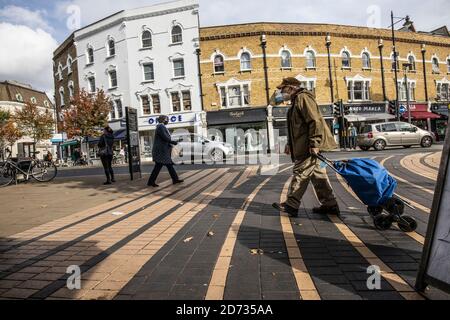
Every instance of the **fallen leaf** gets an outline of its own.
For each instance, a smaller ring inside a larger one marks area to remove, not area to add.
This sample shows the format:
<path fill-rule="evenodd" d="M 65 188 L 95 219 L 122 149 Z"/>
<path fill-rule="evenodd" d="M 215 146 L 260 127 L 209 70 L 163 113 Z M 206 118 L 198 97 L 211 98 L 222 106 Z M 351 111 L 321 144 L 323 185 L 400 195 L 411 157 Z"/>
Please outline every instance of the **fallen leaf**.
<path fill-rule="evenodd" d="M 47 208 L 49 206 L 47 205 L 41 205 L 40 208 Z"/>
<path fill-rule="evenodd" d="M 219 219 L 219 215 L 215 214 L 212 216 L 217 219 L 218 217 Z"/>
<path fill-rule="evenodd" d="M 250 252 L 252 255 L 263 255 L 264 253 L 265 252 L 261 249 L 251 249 Z"/>
<path fill-rule="evenodd" d="M 193 241 L 193 237 L 189 237 L 185 239 L 184 238 L 184 243 L 187 243 L 191 241 L 192 239 Z"/>
<path fill-rule="evenodd" d="M 118 216 L 123 215 L 125 214 L 122 212 L 112 212 L 112 215 Z"/>
<path fill-rule="evenodd" d="M 271 275 L 276 276 L 276 273 L 274 272 L 271 273 L 273 274 Z"/>
<path fill-rule="evenodd" d="M 210 231 L 210 233 L 209 231 L 207 235 L 210 237 L 214 236 L 214 232 Z"/>

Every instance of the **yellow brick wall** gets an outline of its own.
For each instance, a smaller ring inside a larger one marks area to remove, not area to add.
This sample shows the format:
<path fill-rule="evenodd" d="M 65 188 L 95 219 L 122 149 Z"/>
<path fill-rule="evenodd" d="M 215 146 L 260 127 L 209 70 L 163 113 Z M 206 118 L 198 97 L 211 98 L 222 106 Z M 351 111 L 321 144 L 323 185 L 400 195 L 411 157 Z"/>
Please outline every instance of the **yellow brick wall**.
<path fill-rule="evenodd" d="M 216 83 L 225 82 L 232 78 L 251 81 L 251 106 L 267 106 L 266 100 L 263 63 L 263 58 L 252 58 L 252 71 L 240 73 L 240 60 L 225 61 L 225 75 L 214 75 L 211 57 L 215 50 L 219 50 L 227 58 L 237 58 L 240 50 L 245 47 L 254 55 L 262 56 L 262 49 L 260 45 L 260 35 L 247 35 L 222 39 L 211 39 L 211 37 L 223 34 L 231 35 L 235 33 L 258 31 L 258 24 L 205 28 L 201 29 L 201 70 L 203 77 L 204 106 L 207 111 L 220 109 L 220 103 Z M 324 34 L 300 36 L 296 35 L 267 35 L 267 54 L 270 94 L 274 91 L 284 77 L 302 75 L 309 78 L 317 78 L 316 85 L 316 94 L 319 104 L 329 104 L 330 100 L 328 61 Z M 375 29 L 344 27 L 348 34 L 331 36 L 331 55 L 340 55 L 341 50 L 345 47 L 352 53 L 351 70 L 343 70 L 340 56 L 332 58 L 332 65 L 335 99 L 342 99 L 347 103 L 348 97 L 345 77 L 352 77 L 358 74 L 364 77 L 371 78 L 371 100 L 375 102 L 383 101 L 380 55 Z M 397 50 L 400 55 L 400 69 L 411 51 L 416 56 L 416 73 L 409 73 L 409 78 L 417 81 L 416 86 L 416 101 L 425 101 L 421 43 L 427 43 L 426 62 L 429 99 L 433 101 L 436 97 L 436 80 L 441 80 L 445 77 L 450 80 L 446 64 L 440 65 L 440 74 L 433 74 L 430 61 L 435 53 L 441 62 L 445 62 L 450 55 L 450 40 L 435 36 L 424 36 L 412 33 L 401 32 L 397 41 Z M 386 88 L 387 99 L 394 100 L 396 95 L 394 73 L 391 69 L 391 61 L 392 43 L 387 37 L 386 30 L 379 30 L 380 37 L 385 37 L 383 50 Z M 305 69 L 306 62 L 304 57 L 295 57 L 295 55 L 303 55 L 305 50 L 310 45 L 318 54 L 315 71 Z M 281 70 L 279 53 L 282 46 L 286 46 L 293 53 L 291 70 Z M 361 52 L 366 49 L 371 53 L 371 70 L 362 70 Z M 399 81 L 404 75 L 402 70 L 398 72 Z M 446 46 L 439 46 L 438 43 L 444 43 Z M 274 26 L 270 25 L 272 30 L 277 30 Z M 372 37 L 364 37 L 366 33 Z M 310 33 L 316 29 L 309 29 Z"/>

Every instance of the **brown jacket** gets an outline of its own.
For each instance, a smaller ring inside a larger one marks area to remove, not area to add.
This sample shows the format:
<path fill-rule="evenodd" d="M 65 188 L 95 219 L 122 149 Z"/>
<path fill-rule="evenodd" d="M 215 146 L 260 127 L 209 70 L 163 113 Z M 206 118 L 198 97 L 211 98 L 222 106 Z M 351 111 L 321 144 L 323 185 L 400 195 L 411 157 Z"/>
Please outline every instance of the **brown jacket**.
<path fill-rule="evenodd" d="M 313 94 L 309 91 L 301 88 L 299 92 L 292 101 L 292 105 L 289 110 L 287 115 L 288 133 L 288 143 L 290 147 L 292 160 L 295 162 L 304 160 L 310 156 L 310 148 L 318 148 L 322 151 L 328 151 L 338 148 L 329 128 L 322 116 Z"/>

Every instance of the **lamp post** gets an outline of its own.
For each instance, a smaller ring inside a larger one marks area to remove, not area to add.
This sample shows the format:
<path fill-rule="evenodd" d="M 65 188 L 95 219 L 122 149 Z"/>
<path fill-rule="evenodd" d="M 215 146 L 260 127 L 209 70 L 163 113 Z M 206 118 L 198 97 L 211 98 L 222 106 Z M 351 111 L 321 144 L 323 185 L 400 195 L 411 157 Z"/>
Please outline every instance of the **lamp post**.
<path fill-rule="evenodd" d="M 424 80 L 425 94 L 425 98 L 427 102 L 429 101 L 428 94 L 427 80 L 426 69 L 426 59 L 425 61 L 426 48 L 425 44 L 422 44 L 421 49 L 422 56 L 423 72 Z"/>
<path fill-rule="evenodd" d="M 328 58 L 329 77 L 330 85 L 331 104 L 333 104 L 334 100 L 334 92 L 332 75 L 331 58 L 330 50 L 331 42 L 331 36 L 328 34 L 327 33 L 326 39 L 326 43 Z"/>
<path fill-rule="evenodd" d="M 265 75 L 265 86 L 267 105 L 271 104 L 270 103 L 270 92 L 269 94 L 270 87 L 269 89 L 268 74 L 267 55 L 266 51 L 267 45 L 267 41 L 266 36 L 267 35 L 263 34 L 261 36 L 261 46 L 263 53 L 264 77 Z"/>
<path fill-rule="evenodd" d="M 410 125 L 411 123 L 411 119 L 410 100 L 410 93 L 408 83 L 408 79 L 407 75 L 408 71 L 411 67 L 411 63 L 405 63 L 403 64 L 404 74 L 404 81 L 406 94 L 406 98 L 408 114 L 408 121 Z"/>
<path fill-rule="evenodd" d="M 382 83 L 383 97 L 384 101 L 387 101 L 386 89 L 385 82 L 384 68 L 383 53 L 383 48 L 384 46 L 383 39 L 380 38 L 378 44 L 378 46 L 380 54 L 380 59 L 381 73 Z"/>

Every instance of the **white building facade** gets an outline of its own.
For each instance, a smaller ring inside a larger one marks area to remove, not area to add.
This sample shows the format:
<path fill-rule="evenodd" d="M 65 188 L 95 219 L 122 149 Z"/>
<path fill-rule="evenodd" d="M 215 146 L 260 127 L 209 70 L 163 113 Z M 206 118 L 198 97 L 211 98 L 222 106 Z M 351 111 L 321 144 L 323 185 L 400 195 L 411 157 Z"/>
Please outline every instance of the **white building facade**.
<path fill-rule="evenodd" d="M 122 11 L 75 32 L 80 88 L 84 88 L 88 91 L 93 91 L 97 88 L 103 89 L 113 102 L 110 117 L 110 125 L 115 131 L 124 128 L 126 106 L 138 109 L 141 150 L 144 159 L 150 158 L 158 115 L 169 115 L 170 122 L 168 126 L 170 130 L 182 128 L 194 133 L 206 134 L 206 118 L 201 105 L 198 62 L 199 35 L 198 0 L 183 0 L 146 7 Z"/>

